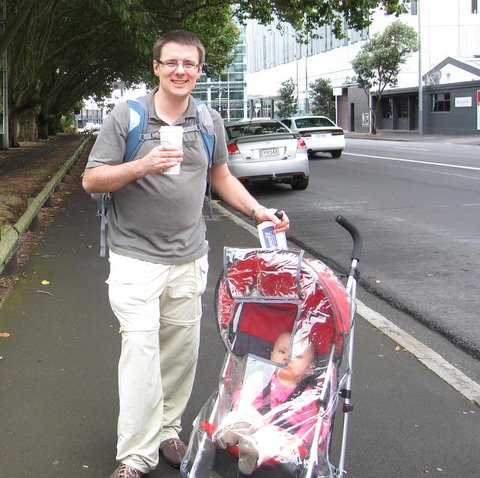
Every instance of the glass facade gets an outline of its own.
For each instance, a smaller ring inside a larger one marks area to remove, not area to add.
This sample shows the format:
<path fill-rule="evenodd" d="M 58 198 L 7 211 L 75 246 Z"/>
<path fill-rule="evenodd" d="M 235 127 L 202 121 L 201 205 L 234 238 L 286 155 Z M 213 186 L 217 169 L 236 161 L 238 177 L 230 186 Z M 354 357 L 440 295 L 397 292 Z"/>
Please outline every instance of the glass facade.
<path fill-rule="evenodd" d="M 234 48 L 235 55 L 235 59 L 228 69 L 216 78 L 211 78 L 203 75 L 197 80 L 197 84 L 193 92 L 194 96 L 218 111 L 225 120 L 243 119 L 247 117 L 246 80 L 246 48 L 245 27 L 238 25 L 240 32 L 240 39 L 238 45 Z"/>
<path fill-rule="evenodd" d="M 368 39 L 368 29 L 357 31 L 348 29 L 345 22 L 343 26 L 345 38 L 340 39 L 336 38 L 331 25 L 326 25 L 316 32 L 317 37 L 309 40 L 307 44 L 299 44 L 295 39 L 295 31 L 291 25 L 285 24 L 264 26 L 253 20 L 250 24 L 248 43 L 249 47 L 248 64 L 248 71 L 252 73 L 291 62 L 300 59 L 338 48 L 349 44 Z"/>
<path fill-rule="evenodd" d="M 273 67 L 289 63 L 356 42 L 368 39 L 368 30 L 356 31 L 350 30 L 344 25 L 345 38 L 341 39 L 336 38 L 329 24 L 318 30 L 318 38 L 310 39 L 307 44 L 298 43 L 295 38 L 295 31 L 291 25 L 287 24 L 263 26 L 255 21 L 250 21 L 248 29 L 242 25 L 238 25 L 240 32 L 240 40 L 234 50 L 235 54 L 235 59 L 233 63 L 227 70 L 214 79 L 203 74 L 198 80 L 193 95 L 218 111 L 225 120 L 241 119 L 254 116 L 261 116 L 268 117 L 273 115 L 273 107 L 272 98 L 246 98 L 246 74 L 260 71 Z M 309 109 L 306 102 L 304 108 Z"/>

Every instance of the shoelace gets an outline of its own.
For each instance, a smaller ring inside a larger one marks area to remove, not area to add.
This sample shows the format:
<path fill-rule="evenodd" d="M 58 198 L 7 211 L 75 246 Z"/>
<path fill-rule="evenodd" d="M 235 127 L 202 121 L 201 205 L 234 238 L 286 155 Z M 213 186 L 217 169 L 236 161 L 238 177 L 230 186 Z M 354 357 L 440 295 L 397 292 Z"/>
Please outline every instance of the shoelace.
<path fill-rule="evenodd" d="M 169 440 L 169 445 L 173 447 L 176 451 L 180 446 L 180 445 L 179 441 L 173 438 Z"/>
<path fill-rule="evenodd" d="M 123 464 L 119 469 L 119 478 L 141 478 L 142 475 L 141 475 L 139 471 L 127 465 Z"/>

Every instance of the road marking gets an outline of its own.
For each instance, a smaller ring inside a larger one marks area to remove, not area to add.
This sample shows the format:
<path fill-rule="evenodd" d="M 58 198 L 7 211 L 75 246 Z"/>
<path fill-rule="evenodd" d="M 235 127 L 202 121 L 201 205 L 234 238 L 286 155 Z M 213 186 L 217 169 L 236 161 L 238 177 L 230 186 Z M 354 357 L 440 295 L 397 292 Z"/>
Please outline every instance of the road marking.
<path fill-rule="evenodd" d="M 440 355 L 391 322 L 383 316 L 367 306 L 357 299 L 357 314 L 413 355 L 430 370 L 436 374 L 466 398 L 480 406 L 480 385 L 471 379 L 466 375 L 447 361 Z M 258 233 L 257 229 L 242 219 L 232 213 L 215 201 L 212 202 L 213 207 L 223 216 L 229 219 L 258 238 Z"/>
<path fill-rule="evenodd" d="M 415 151 L 419 151 L 426 152 L 430 150 L 426 148 L 422 148 L 406 147 L 395 147 L 395 149 L 400 150 Z"/>
<path fill-rule="evenodd" d="M 480 167 L 472 167 L 466 166 L 456 165 L 445 163 L 439 163 L 427 161 L 406 159 L 404 158 L 398 158 L 383 156 L 368 155 L 364 154 L 350 153 L 345 151 L 341 154 L 346 155 L 370 158 L 377 159 L 381 159 L 393 161 L 405 162 L 422 164 L 440 166 L 450 168 L 464 169 L 465 170 L 480 171 Z"/>

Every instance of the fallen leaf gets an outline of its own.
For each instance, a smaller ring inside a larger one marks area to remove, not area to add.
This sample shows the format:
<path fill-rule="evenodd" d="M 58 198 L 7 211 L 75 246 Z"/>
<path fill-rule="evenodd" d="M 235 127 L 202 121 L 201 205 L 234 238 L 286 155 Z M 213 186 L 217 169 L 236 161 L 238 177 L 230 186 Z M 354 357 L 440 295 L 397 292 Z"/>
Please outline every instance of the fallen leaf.
<path fill-rule="evenodd" d="M 44 285 L 49 285 L 50 283 L 49 281 L 44 279 L 44 280 L 41 281 L 41 284 Z"/>
<path fill-rule="evenodd" d="M 0 334 L 0 338 L 6 338 L 10 337 L 11 334 L 7 332 L 1 332 Z"/>
<path fill-rule="evenodd" d="M 378 284 L 382 283 L 381 282 L 381 280 L 379 279 L 375 279 L 375 283 Z"/>
<path fill-rule="evenodd" d="M 400 346 L 396 346 L 395 348 L 395 352 L 396 350 L 397 352 L 402 350 Z"/>

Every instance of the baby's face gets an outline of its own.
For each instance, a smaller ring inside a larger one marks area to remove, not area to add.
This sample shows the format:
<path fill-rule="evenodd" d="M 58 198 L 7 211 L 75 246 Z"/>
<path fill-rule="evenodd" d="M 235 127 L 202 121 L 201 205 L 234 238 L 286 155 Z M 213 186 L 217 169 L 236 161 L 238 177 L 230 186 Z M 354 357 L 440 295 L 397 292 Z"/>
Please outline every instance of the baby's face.
<path fill-rule="evenodd" d="M 304 339 L 293 344 L 293 356 L 288 365 L 281 369 L 279 373 L 286 378 L 294 379 L 298 381 L 309 371 L 313 363 L 314 351 L 312 345 L 308 343 L 308 339 Z M 290 333 L 284 333 L 276 340 L 271 356 L 271 360 L 278 363 L 286 363 L 288 356 L 290 340 Z"/>
<path fill-rule="evenodd" d="M 278 363 L 284 363 L 287 361 L 288 357 L 290 341 L 290 333 L 284 333 L 279 336 L 275 342 L 273 350 L 271 354 L 271 360 Z"/>

